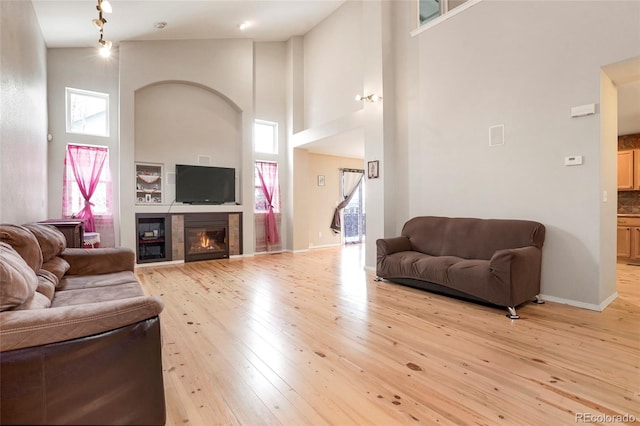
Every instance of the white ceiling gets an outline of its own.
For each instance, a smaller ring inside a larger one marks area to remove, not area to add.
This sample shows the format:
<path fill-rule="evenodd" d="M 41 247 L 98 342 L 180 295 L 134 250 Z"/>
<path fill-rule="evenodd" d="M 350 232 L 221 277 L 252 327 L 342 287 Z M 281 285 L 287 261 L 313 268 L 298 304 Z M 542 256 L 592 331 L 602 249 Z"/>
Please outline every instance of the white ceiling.
<path fill-rule="evenodd" d="M 102 15 L 108 21 L 104 26 L 104 38 L 113 42 L 114 46 L 125 40 L 209 39 L 248 38 L 258 41 L 284 41 L 295 35 L 303 35 L 343 4 L 345 0 L 184 0 L 177 1 L 160 0 L 109 0 L 113 7 L 113 13 Z M 87 47 L 96 46 L 99 35 L 91 20 L 98 17 L 97 0 L 33 0 L 33 4 L 48 47 Z M 155 22 L 167 22 L 167 27 L 161 30 L 154 27 Z M 238 26 L 245 21 L 251 25 L 242 32 Z"/>

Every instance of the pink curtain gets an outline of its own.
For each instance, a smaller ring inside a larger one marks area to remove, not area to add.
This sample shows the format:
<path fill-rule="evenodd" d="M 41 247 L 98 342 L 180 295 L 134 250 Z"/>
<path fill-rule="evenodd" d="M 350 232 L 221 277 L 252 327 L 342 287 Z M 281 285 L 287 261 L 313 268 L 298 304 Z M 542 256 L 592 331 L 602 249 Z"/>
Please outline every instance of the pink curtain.
<path fill-rule="evenodd" d="M 104 147 L 77 145 L 68 145 L 65 160 L 65 169 L 70 168 L 84 200 L 84 206 L 79 212 L 75 213 L 75 217 L 81 219 L 85 219 L 84 228 L 85 232 L 96 232 L 96 228 L 91 199 L 99 183 L 103 168 L 108 157 L 108 148 Z"/>
<path fill-rule="evenodd" d="M 266 240 L 268 244 L 278 243 L 280 239 L 277 228 L 277 224 L 274 211 L 274 195 L 278 190 L 278 165 L 274 162 L 270 162 L 256 161 L 256 172 L 258 176 L 261 187 L 267 202 L 267 209 L 265 221 L 265 228 Z"/>

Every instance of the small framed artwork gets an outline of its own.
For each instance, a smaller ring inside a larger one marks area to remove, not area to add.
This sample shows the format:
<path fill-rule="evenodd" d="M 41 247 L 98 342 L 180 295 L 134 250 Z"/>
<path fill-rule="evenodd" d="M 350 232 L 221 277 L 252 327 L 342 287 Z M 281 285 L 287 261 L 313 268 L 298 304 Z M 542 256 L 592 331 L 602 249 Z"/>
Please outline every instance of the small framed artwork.
<path fill-rule="evenodd" d="M 318 175 L 317 178 L 317 185 L 320 186 L 325 186 L 325 176 L 323 175 Z"/>
<path fill-rule="evenodd" d="M 375 179 L 379 177 L 379 160 L 374 160 L 376 161 L 369 161 L 368 164 L 368 178 L 371 179 Z"/>

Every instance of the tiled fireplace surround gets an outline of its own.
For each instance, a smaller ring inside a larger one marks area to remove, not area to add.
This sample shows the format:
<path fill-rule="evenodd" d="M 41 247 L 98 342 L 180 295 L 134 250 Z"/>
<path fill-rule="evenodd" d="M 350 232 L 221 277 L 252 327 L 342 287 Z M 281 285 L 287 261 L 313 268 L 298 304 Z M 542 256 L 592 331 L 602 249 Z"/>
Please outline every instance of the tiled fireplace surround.
<path fill-rule="evenodd" d="M 228 224 L 228 233 L 227 237 L 228 241 L 229 256 L 242 255 L 242 232 L 241 228 L 242 218 L 242 213 L 238 212 L 223 213 L 197 213 L 171 214 L 171 246 L 172 260 L 185 260 L 185 216 L 189 216 L 186 222 L 189 227 L 189 222 L 195 219 L 199 221 L 223 222 Z"/>

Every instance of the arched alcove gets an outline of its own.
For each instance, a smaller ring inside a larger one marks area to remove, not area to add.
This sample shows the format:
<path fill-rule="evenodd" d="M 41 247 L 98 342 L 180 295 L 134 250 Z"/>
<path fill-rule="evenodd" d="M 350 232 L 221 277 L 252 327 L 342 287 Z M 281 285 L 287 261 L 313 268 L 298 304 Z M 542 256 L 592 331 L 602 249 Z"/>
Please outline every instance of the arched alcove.
<path fill-rule="evenodd" d="M 165 172 L 169 174 L 175 171 L 175 164 L 196 164 L 236 168 L 236 177 L 241 176 L 242 130 L 242 114 L 240 108 L 228 98 L 216 90 L 196 83 L 181 81 L 162 81 L 145 86 L 135 91 L 134 138 L 134 158 L 136 162 L 155 163 L 163 163 Z M 165 193 L 163 204 L 171 204 L 175 198 L 175 188 L 172 179 L 168 179 L 164 189 Z M 236 194 L 236 200 L 241 199 L 240 194 Z M 237 192 L 241 186 L 236 184 Z"/>

